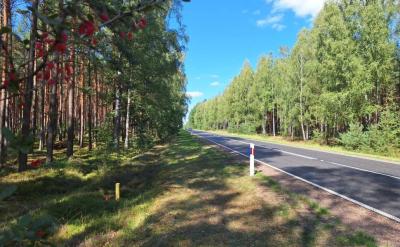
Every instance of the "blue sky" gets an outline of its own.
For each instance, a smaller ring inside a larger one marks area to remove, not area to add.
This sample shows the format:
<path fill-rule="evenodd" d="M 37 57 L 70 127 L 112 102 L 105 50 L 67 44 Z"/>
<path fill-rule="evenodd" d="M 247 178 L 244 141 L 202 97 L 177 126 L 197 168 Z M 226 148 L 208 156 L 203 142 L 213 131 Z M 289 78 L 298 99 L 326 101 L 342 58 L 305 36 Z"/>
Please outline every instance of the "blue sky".
<path fill-rule="evenodd" d="M 189 108 L 190 109 L 197 103 L 213 97 L 222 92 L 234 76 L 238 74 L 245 60 L 249 61 L 254 68 L 261 55 L 272 53 L 277 55 L 280 46 L 292 47 L 296 39 L 297 33 L 304 27 L 310 27 L 313 19 L 323 5 L 324 0 L 229 0 L 193 0 L 189 3 L 185 3 L 183 11 L 183 21 L 186 26 L 186 31 L 190 39 L 186 53 L 185 68 L 188 79 L 187 93 L 192 97 Z"/>

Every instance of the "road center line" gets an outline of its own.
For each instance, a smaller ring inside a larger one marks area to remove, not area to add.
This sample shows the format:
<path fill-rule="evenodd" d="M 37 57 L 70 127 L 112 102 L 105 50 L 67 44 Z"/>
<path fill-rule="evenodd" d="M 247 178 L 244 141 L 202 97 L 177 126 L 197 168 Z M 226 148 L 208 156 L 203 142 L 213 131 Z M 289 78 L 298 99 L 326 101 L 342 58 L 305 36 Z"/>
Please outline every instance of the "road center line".
<path fill-rule="evenodd" d="M 265 165 L 271 168 L 286 174 L 313 186 L 323 190 L 331 194 L 335 195 L 344 199 L 360 206 L 388 218 L 395 221 L 395 222 L 400 223 L 400 218 L 397 217 L 375 208 L 346 196 L 332 190 L 324 187 L 293 174 L 285 171 L 281 169 L 266 163 L 260 160 L 256 159 L 254 160 L 258 162 L 259 163 Z M 231 151 L 235 153 L 248 158 L 249 156 L 245 154 L 239 152 L 222 144 L 216 142 L 210 139 L 192 132 L 194 134 L 199 137 L 207 140 L 215 144 Z"/>
<path fill-rule="evenodd" d="M 396 179 L 400 180 L 400 177 L 395 176 L 370 170 L 356 167 L 328 161 L 324 160 L 320 160 L 318 161 L 329 163 L 329 164 L 339 166 L 357 170 L 365 172 L 367 172 L 379 175 L 385 176 Z M 299 154 L 290 152 L 275 148 L 271 148 L 273 149 L 260 145 L 256 145 L 256 146 L 272 150 L 277 150 L 277 151 L 291 155 L 300 157 L 312 160 L 319 160 L 316 158 Z M 235 141 L 250 145 L 250 143 L 239 140 L 234 139 L 227 137 L 224 136 L 224 138 Z"/>
<path fill-rule="evenodd" d="M 276 148 L 270 148 L 260 145 L 255 145 L 257 148 L 257 146 L 260 147 L 272 150 L 280 151 L 279 152 L 291 155 L 300 157 L 312 160 L 317 160 L 317 158 L 312 157 L 299 154 L 291 152 L 286 151 Z M 239 140 L 234 140 L 236 139 L 227 138 L 231 140 L 232 140 L 246 144 L 248 144 L 249 146 L 250 143 Z"/>

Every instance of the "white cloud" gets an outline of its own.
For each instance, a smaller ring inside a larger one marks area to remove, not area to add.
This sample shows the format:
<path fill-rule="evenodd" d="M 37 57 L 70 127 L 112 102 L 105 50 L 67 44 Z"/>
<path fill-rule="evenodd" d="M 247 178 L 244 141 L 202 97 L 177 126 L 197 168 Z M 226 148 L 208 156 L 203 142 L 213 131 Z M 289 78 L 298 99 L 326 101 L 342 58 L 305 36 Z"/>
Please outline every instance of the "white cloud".
<path fill-rule="evenodd" d="M 199 76 L 194 79 L 199 80 L 202 78 Z"/>
<path fill-rule="evenodd" d="M 272 26 L 272 28 L 278 31 L 281 31 L 286 28 L 286 26 L 282 24 L 274 23 Z"/>
<path fill-rule="evenodd" d="M 242 9 L 242 14 L 247 14 L 248 12 L 247 8 L 246 10 L 245 8 L 243 11 Z"/>
<path fill-rule="evenodd" d="M 220 82 L 219 81 L 215 81 L 211 83 L 210 86 L 211 86 L 215 87 L 220 85 Z"/>
<path fill-rule="evenodd" d="M 215 79 L 219 78 L 219 75 L 213 74 L 209 76 L 214 79 Z"/>
<path fill-rule="evenodd" d="M 286 26 L 280 23 L 281 22 L 283 18 L 283 14 L 276 14 L 278 15 L 267 16 L 267 17 L 263 19 L 257 20 L 256 25 L 259 27 L 271 26 L 274 29 L 278 31 L 279 31 L 283 30 Z"/>
<path fill-rule="evenodd" d="M 190 98 L 196 98 L 200 97 L 204 95 L 202 92 L 196 91 L 192 91 L 190 92 L 186 92 L 186 96 Z"/>
<path fill-rule="evenodd" d="M 261 13 L 261 11 L 260 10 L 256 10 L 251 13 L 254 15 L 260 15 Z"/>
<path fill-rule="evenodd" d="M 323 7 L 326 0 L 266 0 L 267 3 L 272 3 L 273 5 L 273 12 L 288 10 L 292 10 L 297 16 L 302 17 L 307 17 L 311 16 L 313 18 L 316 16 Z"/>

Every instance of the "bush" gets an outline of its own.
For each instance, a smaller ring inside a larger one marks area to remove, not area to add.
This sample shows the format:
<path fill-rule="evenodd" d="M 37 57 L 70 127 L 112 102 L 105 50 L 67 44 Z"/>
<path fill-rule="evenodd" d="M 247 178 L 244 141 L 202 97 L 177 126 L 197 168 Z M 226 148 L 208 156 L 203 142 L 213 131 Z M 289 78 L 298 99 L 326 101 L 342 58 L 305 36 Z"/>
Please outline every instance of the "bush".
<path fill-rule="evenodd" d="M 361 125 L 357 124 L 350 124 L 350 129 L 347 133 L 340 134 L 339 142 L 348 149 L 355 150 L 363 149 L 367 146 L 368 139 L 369 139 L 367 134 L 363 132 L 363 128 Z"/>
<path fill-rule="evenodd" d="M 324 144 L 326 139 L 325 136 L 325 134 L 323 133 L 318 129 L 314 130 L 313 129 L 312 136 L 312 140 L 319 143 L 320 144 Z"/>
<path fill-rule="evenodd" d="M 256 128 L 255 124 L 250 122 L 251 123 L 242 123 L 239 128 L 238 132 L 240 133 L 247 134 L 252 134 L 256 133 L 257 126 Z"/>

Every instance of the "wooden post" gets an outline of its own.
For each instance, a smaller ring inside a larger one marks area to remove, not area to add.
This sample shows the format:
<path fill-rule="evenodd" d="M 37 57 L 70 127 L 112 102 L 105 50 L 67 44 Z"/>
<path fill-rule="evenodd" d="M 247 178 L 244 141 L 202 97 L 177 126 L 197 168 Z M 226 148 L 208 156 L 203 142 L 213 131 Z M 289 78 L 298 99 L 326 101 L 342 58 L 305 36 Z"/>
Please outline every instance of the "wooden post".
<path fill-rule="evenodd" d="M 118 201 L 119 201 L 120 197 L 120 183 L 116 183 L 115 186 L 115 200 Z"/>

